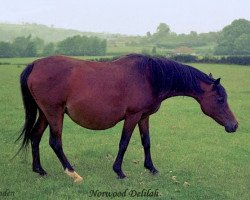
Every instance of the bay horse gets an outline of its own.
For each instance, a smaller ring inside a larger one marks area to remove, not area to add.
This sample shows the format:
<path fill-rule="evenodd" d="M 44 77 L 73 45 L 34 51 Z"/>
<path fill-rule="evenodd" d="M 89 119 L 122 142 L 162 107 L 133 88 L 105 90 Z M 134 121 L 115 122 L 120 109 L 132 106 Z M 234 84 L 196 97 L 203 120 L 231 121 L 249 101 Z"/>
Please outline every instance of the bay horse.
<path fill-rule="evenodd" d="M 121 168 L 125 152 L 127 148 L 134 129 L 138 123 L 142 143 L 144 150 L 144 167 L 154 174 L 158 172 L 154 166 L 151 157 L 150 148 L 149 125 L 149 117 L 158 110 L 163 100 L 176 96 L 186 96 L 193 97 L 200 105 L 203 112 L 225 128 L 226 132 L 235 132 L 238 126 L 237 122 L 227 103 L 227 95 L 225 89 L 220 83 L 220 79 L 215 79 L 209 76 L 197 69 L 168 59 L 148 56 L 137 54 L 131 54 L 112 61 L 102 62 L 89 61 L 72 58 L 64 56 L 53 56 L 36 60 L 25 68 L 20 77 L 21 89 L 25 113 L 25 122 L 21 133 L 18 139 L 23 139 L 20 149 L 27 147 L 31 141 L 33 164 L 33 171 L 41 175 L 46 175 L 46 171 L 41 167 L 39 152 L 39 144 L 45 130 L 49 125 L 50 131 L 49 143 L 52 148 L 59 159 L 66 173 L 73 178 L 75 182 L 81 181 L 82 177 L 76 173 L 64 153 L 62 145 L 62 131 L 64 114 L 66 114 L 75 122 L 84 128 L 95 130 L 102 130 L 110 128 L 116 125 L 120 121 L 124 120 L 123 128 L 119 145 L 119 150 L 113 165 L 113 169 L 121 179 L 126 177 Z"/>

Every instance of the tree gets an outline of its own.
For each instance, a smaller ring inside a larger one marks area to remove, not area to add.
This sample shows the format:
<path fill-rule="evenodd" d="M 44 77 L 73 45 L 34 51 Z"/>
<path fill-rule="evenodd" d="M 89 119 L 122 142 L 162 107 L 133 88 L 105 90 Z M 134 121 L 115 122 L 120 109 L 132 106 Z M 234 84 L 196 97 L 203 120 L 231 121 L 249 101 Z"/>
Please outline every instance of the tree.
<path fill-rule="evenodd" d="M 12 48 L 15 50 L 15 54 L 16 56 L 25 57 L 32 57 L 37 56 L 37 48 L 36 43 L 31 40 L 31 35 L 30 35 L 26 37 L 19 37 L 15 38 L 15 39 L 12 44 Z"/>
<path fill-rule="evenodd" d="M 15 55 L 14 49 L 13 49 L 11 44 L 6 42 L 0 42 L 0 57 L 3 58 L 10 57 L 14 57 Z"/>
<path fill-rule="evenodd" d="M 13 48 L 15 51 L 16 56 L 24 57 L 25 51 L 24 53 L 25 49 L 26 49 L 31 37 L 31 35 L 27 36 L 29 37 L 19 37 L 15 38 L 12 44 Z"/>
<path fill-rule="evenodd" d="M 29 42 L 27 45 L 27 46 L 22 55 L 24 56 L 22 57 L 33 57 L 37 56 L 37 48 L 35 43 L 33 42 Z"/>
<path fill-rule="evenodd" d="M 44 47 L 44 40 L 38 37 L 36 37 L 30 40 L 35 43 L 36 47 L 39 52 L 42 52 Z"/>
<path fill-rule="evenodd" d="M 190 34 L 188 34 L 192 37 L 197 37 L 198 35 L 196 31 L 190 31 Z"/>
<path fill-rule="evenodd" d="M 243 34 L 237 38 L 235 40 L 234 44 L 236 53 L 243 54 L 250 54 L 250 34 L 245 34 L 245 33 Z"/>
<path fill-rule="evenodd" d="M 247 43 L 248 43 L 250 31 L 250 21 L 243 19 L 237 19 L 239 20 L 234 20 L 231 24 L 223 28 L 223 29 L 219 38 L 217 47 L 215 49 L 215 53 L 221 55 L 226 54 L 224 55 L 241 54 L 249 54 Z"/>
<path fill-rule="evenodd" d="M 169 34 L 170 33 L 170 29 L 168 25 L 164 23 L 160 23 L 158 27 L 157 26 L 157 30 L 156 34 L 160 36 L 165 36 Z"/>
<path fill-rule="evenodd" d="M 55 54 L 55 47 L 54 43 L 50 43 L 46 45 L 45 46 L 42 53 L 43 56 L 49 56 Z"/>
<path fill-rule="evenodd" d="M 58 53 L 67 55 L 82 56 L 86 55 L 89 56 L 101 55 L 105 55 L 107 47 L 107 41 L 105 40 L 100 39 L 96 37 L 89 37 L 77 35 L 78 36 L 69 37 L 62 41 L 58 43 L 57 49 Z"/>
<path fill-rule="evenodd" d="M 164 23 L 160 23 L 158 27 L 157 28 L 156 33 L 154 33 L 150 40 L 154 43 L 159 44 L 159 43 L 161 44 L 167 42 L 169 37 L 171 36 L 170 31 L 170 29 L 168 25 Z"/>

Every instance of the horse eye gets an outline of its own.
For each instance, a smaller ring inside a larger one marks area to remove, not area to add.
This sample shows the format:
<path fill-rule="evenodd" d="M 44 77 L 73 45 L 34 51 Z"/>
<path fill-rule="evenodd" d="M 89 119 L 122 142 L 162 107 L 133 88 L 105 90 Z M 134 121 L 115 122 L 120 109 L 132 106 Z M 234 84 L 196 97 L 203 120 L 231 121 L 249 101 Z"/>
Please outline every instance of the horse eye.
<path fill-rule="evenodd" d="M 223 104 L 224 102 L 224 98 L 218 98 L 218 103 Z"/>

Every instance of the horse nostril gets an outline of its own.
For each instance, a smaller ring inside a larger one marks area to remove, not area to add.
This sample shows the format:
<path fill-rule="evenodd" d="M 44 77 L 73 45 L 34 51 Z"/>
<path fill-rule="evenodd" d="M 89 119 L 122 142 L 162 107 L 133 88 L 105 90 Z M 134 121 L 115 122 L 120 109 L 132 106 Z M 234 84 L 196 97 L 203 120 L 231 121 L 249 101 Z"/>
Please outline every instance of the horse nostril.
<path fill-rule="evenodd" d="M 236 130 L 238 128 L 238 124 L 237 122 L 234 126 L 234 130 Z"/>

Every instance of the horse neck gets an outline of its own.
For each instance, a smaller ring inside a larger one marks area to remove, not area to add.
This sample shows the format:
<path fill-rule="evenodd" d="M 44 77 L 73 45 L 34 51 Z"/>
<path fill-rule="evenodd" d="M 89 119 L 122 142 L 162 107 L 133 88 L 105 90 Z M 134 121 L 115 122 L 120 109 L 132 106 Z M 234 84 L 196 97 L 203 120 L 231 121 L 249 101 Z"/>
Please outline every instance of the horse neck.
<path fill-rule="evenodd" d="M 168 98 L 179 96 L 184 96 L 191 97 L 198 101 L 200 100 L 201 96 L 201 94 L 196 91 L 193 87 L 183 88 L 177 90 L 173 88 L 171 88 L 171 90 L 164 92 L 161 93 L 160 96 L 161 99 L 164 100 Z M 200 81 L 199 81 L 201 85 L 204 82 Z"/>
<path fill-rule="evenodd" d="M 160 94 L 160 98 L 163 100 L 167 99 L 168 98 L 179 96 L 186 96 L 191 97 L 197 100 L 201 99 L 200 98 L 200 95 L 198 94 L 194 91 L 187 91 L 189 92 L 183 91 L 178 91 L 172 90 L 174 91 L 168 91 L 168 92 L 164 94 Z"/>

